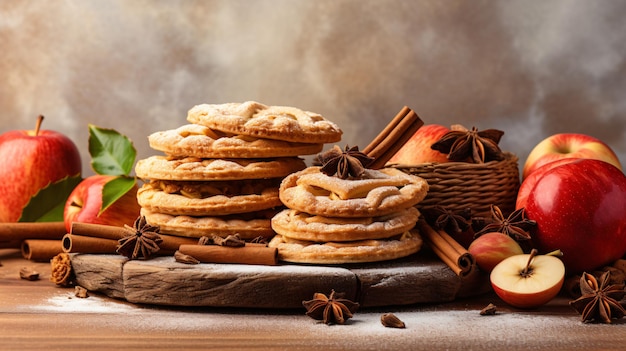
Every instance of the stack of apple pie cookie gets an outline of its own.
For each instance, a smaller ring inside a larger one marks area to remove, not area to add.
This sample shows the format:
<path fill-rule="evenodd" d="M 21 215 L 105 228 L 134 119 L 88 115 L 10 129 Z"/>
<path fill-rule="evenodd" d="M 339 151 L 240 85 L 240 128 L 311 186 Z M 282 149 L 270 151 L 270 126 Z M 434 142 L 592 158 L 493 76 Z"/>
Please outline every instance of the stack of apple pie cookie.
<path fill-rule="evenodd" d="M 333 123 L 318 114 L 291 107 L 269 106 L 252 101 L 242 103 L 212 104 L 198 105 L 189 110 L 187 120 L 191 123 L 175 129 L 153 133 L 148 137 L 151 148 L 164 153 L 139 160 L 135 168 L 136 175 L 145 182 L 137 193 L 142 215 L 150 225 L 159 226 L 162 233 L 188 237 L 200 237 L 210 235 L 226 236 L 237 233 L 243 240 L 261 237 L 270 238 L 274 235 L 270 221 L 273 215 L 284 208 L 279 196 L 279 186 L 284 177 L 307 167 L 300 156 L 316 154 L 322 150 L 324 144 L 341 140 L 342 131 Z"/>
<path fill-rule="evenodd" d="M 429 184 L 423 179 L 392 168 L 377 170 L 364 168 L 372 160 L 355 148 L 346 147 L 345 151 L 336 146 L 331 150 L 319 155 L 322 167 L 312 166 L 288 176 L 282 181 L 279 194 L 281 200 L 288 208 L 272 217 L 272 226 L 277 235 L 270 241 L 269 246 L 278 248 L 279 259 L 290 262 L 321 264 L 334 264 L 381 261 L 404 257 L 419 251 L 423 240 L 414 228 L 420 214 L 415 207 L 427 194 Z"/>

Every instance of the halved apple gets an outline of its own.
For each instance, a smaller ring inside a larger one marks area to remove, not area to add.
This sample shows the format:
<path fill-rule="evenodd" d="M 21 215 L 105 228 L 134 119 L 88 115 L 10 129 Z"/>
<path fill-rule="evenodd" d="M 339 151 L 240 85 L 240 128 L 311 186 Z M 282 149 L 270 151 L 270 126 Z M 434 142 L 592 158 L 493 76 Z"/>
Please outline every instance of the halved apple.
<path fill-rule="evenodd" d="M 490 275 L 491 284 L 496 294 L 505 302 L 515 307 L 522 308 L 534 308 L 545 304 L 554 298 L 560 291 L 564 281 L 565 273 L 565 267 L 561 259 L 552 255 L 537 255 L 537 251 L 533 250 L 530 254 L 515 255 L 505 259 L 495 266 Z"/>

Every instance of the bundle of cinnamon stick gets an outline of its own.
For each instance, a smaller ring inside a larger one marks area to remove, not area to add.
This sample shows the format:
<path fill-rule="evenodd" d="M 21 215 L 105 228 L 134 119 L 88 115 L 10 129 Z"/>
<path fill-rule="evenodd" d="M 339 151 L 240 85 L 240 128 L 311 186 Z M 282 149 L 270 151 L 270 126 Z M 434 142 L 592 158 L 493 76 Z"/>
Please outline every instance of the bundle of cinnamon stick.
<path fill-rule="evenodd" d="M 407 106 L 404 106 L 402 109 L 391 121 L 362 151 L 369 156 L 375 159 L 369 168 L 376 169 L 383 168 L 386 164 L 411 137 L 416 131 L 425 124 L 416 113 Z"/>
<path fill-rule="evenodd" d="M 36 222 L 19 223 L 0 223 L 0 247 L 11 248 L 20 248 L 25 259 L 36 261 L 48 261 L 60 253 L 115 254 L 120 240 L 127 235 L 124 227 L 74 222 L 68 234 L 63 222 Z M 177 251 L 183 254 L 192 256 L 200 262 L 257 264 L 270 265 L 277 265 L 277 252 L 275 248 L 269 248 L 264 244 L 255 244 L 247 243 L 241 248 L 213 245 L 199 245 L 197 238 L 175 236 L 164 234 L 159 234 L 162 240 L 158 255 L 172 255 Z"/>
<path fill-rule="evenodd" d="M 66 232 L 65 224 L 62 222 L 19 222 L 15 223 L 0 223 L 0 248 L 21 248 L 24 258 L 36 261 L 46 261 L 58 253 L 63 252 L 61 246 L 61 239 Z"/>

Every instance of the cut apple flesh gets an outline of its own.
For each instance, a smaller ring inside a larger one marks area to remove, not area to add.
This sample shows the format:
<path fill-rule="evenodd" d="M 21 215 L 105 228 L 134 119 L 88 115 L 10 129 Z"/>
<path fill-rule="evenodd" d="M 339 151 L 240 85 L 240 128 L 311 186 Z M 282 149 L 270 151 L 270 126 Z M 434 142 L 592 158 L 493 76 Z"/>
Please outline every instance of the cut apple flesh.
<path fill-rule="evenodd" d="M 564 280 L 565 272 L 565 267 L 561 260 L 557 257 L 545 255 L 535 256 L 529 267 L 528 273 L 522 273 L 528 263 L 529 254 L 512 256 L 504 260 L 494 267 L 490 275 L 491 284 L 498 296 L 504 301 L 514 306 L 524 308 L 536 307 L 545 304 L 556 296 L 561 289 Z"/>

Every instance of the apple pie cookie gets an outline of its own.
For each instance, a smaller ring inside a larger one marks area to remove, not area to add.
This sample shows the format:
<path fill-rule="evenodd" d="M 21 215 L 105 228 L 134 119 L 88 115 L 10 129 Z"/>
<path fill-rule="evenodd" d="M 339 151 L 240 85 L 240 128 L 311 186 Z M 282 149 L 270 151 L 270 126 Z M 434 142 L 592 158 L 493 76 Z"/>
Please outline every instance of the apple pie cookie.
<path fill-rule="evenodd" d="M 296 157 L 286 157 L 267 159 L 205 159 L 194 157 L 156 156 L 151 156 L 136 162 L 135 171 L 138 177 L 144 179 L 183 180 L 206 180 L 217 179 L 222 180 L 245 179 L 277 178 L 282 177 L 305 168 L 306 166 L 303 159 Z"/>
<path fill-rule="evenodd" d="M 323 147 L 323 143 L 298 143 L 281 140 L 265 139 L 219 131 L 197 124 L 187 124 L 171 130 L 155 132 L 148 137 L 150 147 L 172 156 L 191 156 L 201 158 L 258 158 L 289 157 L 315 154 L 321 151 Z"/>
<path fill-rule="evenodd" d="M 413 228 L 419 217 L 419 211 L 412 206 L 394 213 L 378 217 L 360 217 L 348 218 L 326 217 L 310 214 L 296 210 L 288 209 L 281 211 L 272 218 L 272 228 L 279 234 L 292 239 L 319 242 L 333 241 L 340 242 L 370 239 L 386 239 L 402 233 Z"/>
<path fill-rule="evenodd" d="M 419 251 L 423 245 L 423 240 L 417 231 L 407 231 L 396 237 L 384 240 L 361 240 L 346 242 L 317 242 L 292 239 L 279 234 L 275 235 L 269 243 L 268 247 L 277 247 L 279 260 L 296 263 L 319 264 L 339 264 L 373 262 L 390 260 L 407 256 Z"/>
<path fill-rule="evenodd" d="M 272 179 L 217 181 L 180 181 L 152 180 L 144 184 L 137 192 L 137 199 L 140 206 L 151 211 L 174 215 L 213 216 L 250 212 L 282 206 L 278 193 L 278 188 L 281 178 Z"/>
<path fill-rule="evenodd" d="M 195 106 L 188 111 L 187 120 L 191 123 L 203 125 L 212 129 L 234 134 L 251 136 L 260 138 L 281 140 L 300 143 L 329 143 L 341 141 L 342 131 L 338 126 L 317 113 L 302 110 L 294 107 L 280 106 L 269 106 L 253 101 L 248 101 L 241 103 L 209 104 L 203 104 Z"/>
<path fill-rule="evenodd" d="M 271 227 L 270 219 L 275 212 L 270 210 L 223 216 L 210 216 L 198 217 L 182 215 L 178 216 L 160 213 L 152 212 L 142 207 L 141 215 L 145 216 L 147 223 L 154 226 L 159 226 L 161 233 L 178 236 L 185 237 L 199 238 L 203 236 L 209 236 L 213 234 L 223 237 L 230 235 L 238 234 L 243 239 L 253 239 L 261 236 L 266 238 L 270 238 L 275 234 Z"/>
<path fill-rule="evenodd" d="M 319 167 L 309 167 L 301 171 L 289 175 L 282 181 L 280 189 L 280 199 L 287 207 L 312 214 L 329 217 L 374 217 L 386 215 L 416 205 L 425 197 L 428 190 L 428 183 L 422 178 L 407 174 L 399 170 L 391 168 L 386 168 L 379 170 L 365 169 L 361 179 L 344 179 L 322 173 Z"/>

